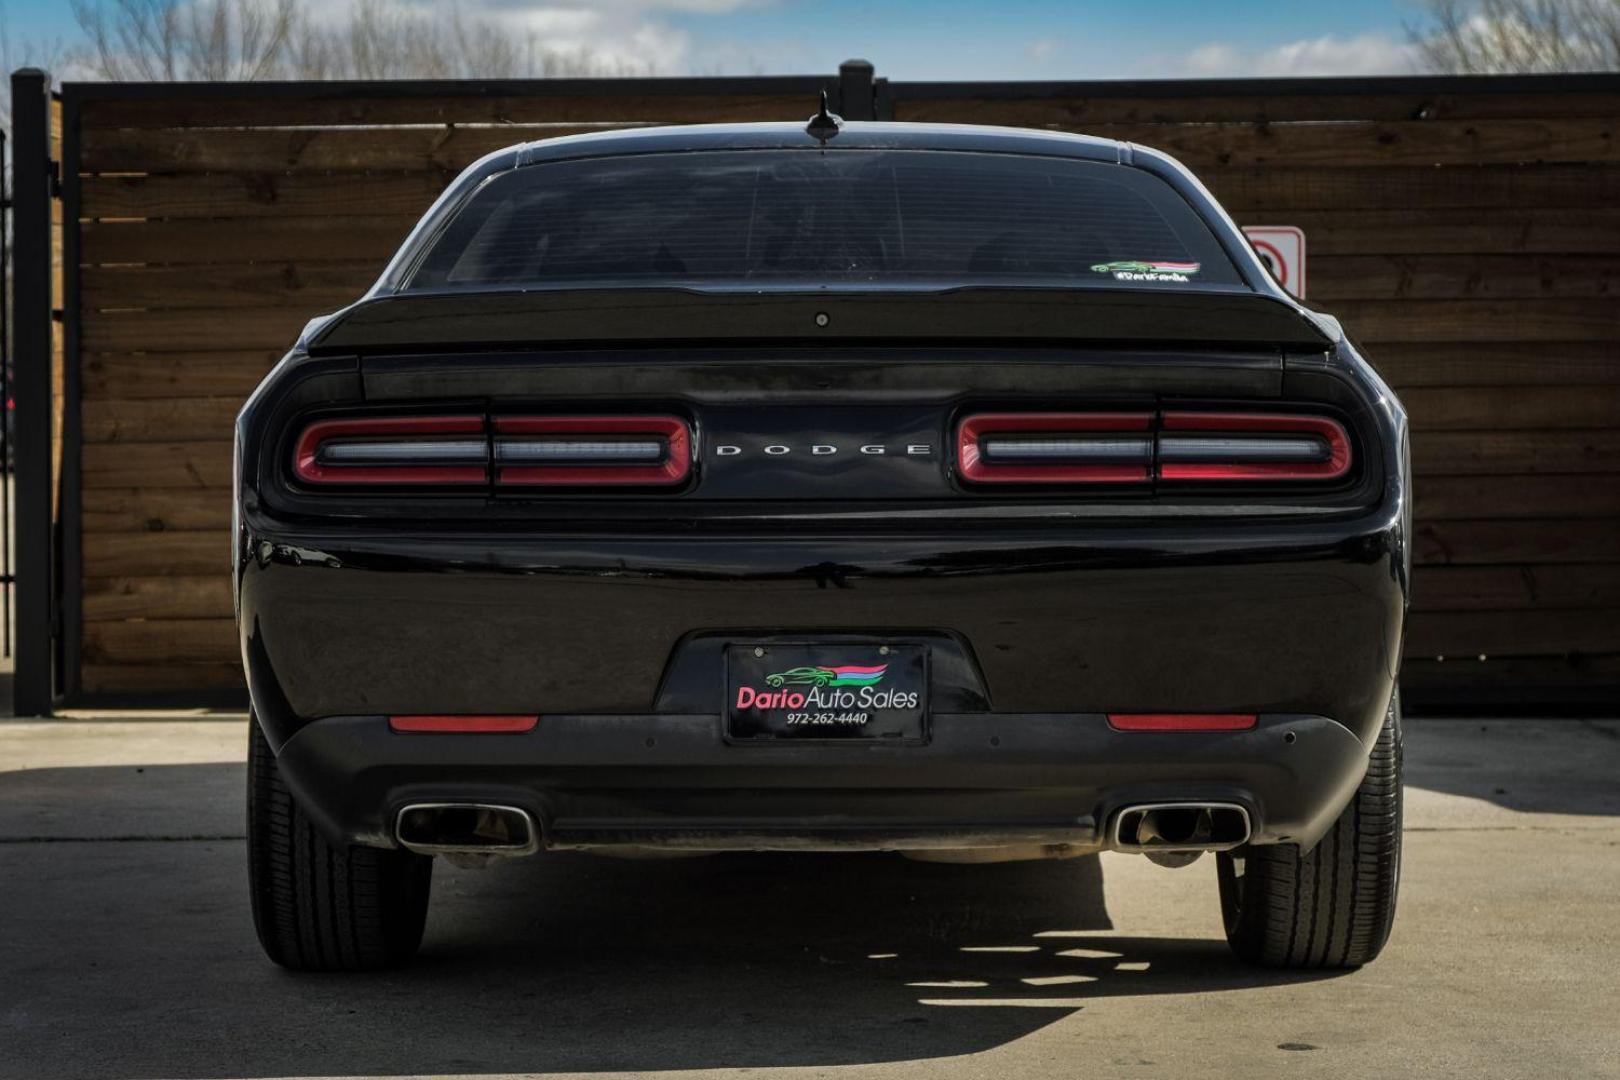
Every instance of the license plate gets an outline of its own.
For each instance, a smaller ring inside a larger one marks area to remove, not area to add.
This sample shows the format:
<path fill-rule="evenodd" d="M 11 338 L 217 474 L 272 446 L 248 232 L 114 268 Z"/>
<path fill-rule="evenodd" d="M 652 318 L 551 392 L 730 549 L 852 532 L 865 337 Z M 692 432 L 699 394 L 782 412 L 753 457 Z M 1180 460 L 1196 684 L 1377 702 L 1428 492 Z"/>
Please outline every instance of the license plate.
<path fill-rule="evenodd" d="M 875 739 L 920 742 L 925 736 L 928 683 L 928 649 L 920 645 L 772 645 L 731 645 L 727 651 L 726 732 L 730 739 Z"/>

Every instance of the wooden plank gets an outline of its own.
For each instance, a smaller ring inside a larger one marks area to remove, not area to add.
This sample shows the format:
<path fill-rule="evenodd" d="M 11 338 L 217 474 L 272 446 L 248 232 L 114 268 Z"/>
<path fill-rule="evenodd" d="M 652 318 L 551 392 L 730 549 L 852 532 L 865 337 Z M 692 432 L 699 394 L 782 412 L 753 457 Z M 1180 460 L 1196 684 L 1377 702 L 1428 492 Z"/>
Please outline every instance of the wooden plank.
<path fill-rule="evenodd" d="M 111 578 L 89 578 L 84 581 L 83 605 L 84 619 L 89 622 L 137 618 L 232 618 L 231 580 L 227 571 L 200 576 L 167 575 L 156 577 L 131 576 Z"/>
<path fill-rule="evenodd" d="M 420 216 L 447 186 L 439 170 L 427 172 L 372 173 L 359 180 L 351 174 L 310 172 L 87 177 L 83 179 L 81 213 L 84 218 L 155 218 L 332 217 L 350 214 Z"/>
<path fill-rule="evenodd" d="M 1414 484 L 1414 508 L 1419 523 L 1474 518 L 1620 518 L 1620 473 L 1598 473 L 1589 475 L 1471 476 L 1425 476 Z"/>
<path fill-rule="evenodd" d="M 324 312 L 314 308 L 262 308 L 101 312 L 82 319 L 83 348 L 91 352 L 260 352 L 291 348 L 309 319 Z"/>
<path fill-rule="evenodd" d="M 1611 255 L 1620 248 L 1620 211 L 1609 207 L 1585 208 L 1523 208 L 1487 214 L 1474 210 L 1371 210 L 1351 209 L 1295 212 L 1285 221 L 1261 221 L 1251 214 L 1248 224 L 1293 224 L 1306 231 L 1311 258 L 1346 255 L 1456 254 L 1498 254 Z"/>
<path fill-rule="evenodd" d="M 240 654 L 234 621 L 229 618 L 213 619 L 155 619 L 85 622 L 83 638 L 83 654 L 86 664 L 112 664 L 239 663 Z"/>
<path fill-rule="evenodd" d="M 1610 255 L 1360 255 L 1312 257 L 1309 262 L 1309 298 L 1312 306 L 1331 310 L 1349 300 L 1433 300 L 1475 298 L 1525 299 L 1536 302 L 1553 297 L 1605 298 L 1620 295 L 1620 257 Z"/>
<path fill-rule="evenodd" d="M 352 261 L 376 260 L 378 272 L 415 223 L 415 218 L 351 216 L 334 219 L 309 218 L 90 222 L 82 226 L 81 263 L 220 264 Z M 1605 208 L 1586 210 L 1527 210 L 1488 216 L 1469 211 L 1402 212 L 1349 210 L 1298 214 L 1289 222 L 1306 230 L 1313 258 L 1346 255 L 1458 254 L 1538 254 L 1611 256 L 1620 246 L 1620 210 Z"/>
<path fill-rule="evenodd" d="M 203 274 L 188 266 L 91 266 L 81 269 L 81 296 L 84 309 L 156 309 L 294 307 L 309 311 L 329 311 L 358 299 L 375 281 L 381 269 L 375 259 L 320 264 L 289 261 L 217 267 Z"/>
<path fill-rule="evenodd" d="M 121 533 L 86 531 L 83 540 L 83 574 L 86 579 L 98 578 L 185 575 L 206 576 L 216 574 L 229 578 L 230 535 L 228 530 L 173 531 Z M 221 492 L 222 501 L 229 507 L 229 492 Z"/>
<path fill-rule="evenodd" d="M 94 488 L 198 488 L 229 489 L 231 482 L 231 441 L 221 440 L 201 442 L 148 443 L 91 443 L 84 446 L 82 458 L 83 487 L 87 492 Z"/>
<path fill-rule="evenodd" d="M 172 695 L 180 697 L 201 691 L 240 689 L 245 683 L 240 659 L 231 662 L 176 664 L 161 662 L 133 664 L 86 664 L 81 666 L 81 686 L 86 693 L 101 695 Z"/>
<path fill-rule="evenodd" d="M 1401 678 L 1403 693 L 1445 693 L 1458 696 L 1474 693 L 1512 694 L 1553 688 L 1575 691 L 1581 688 L 1611 690 L 1620 689 L 1620 652 L 1597 654 L 1561 654 L 1514 656 L 1489 656 L 1482 662 L 1475 656 L 1455 656 L 1442 661 L 1411 655 L 1403 662 Z M 1532 696 L 1520 700 L 1536 700 Z"/>
<path fill-rule="evenodd" d="M 411 96 L 372 96 L 340 86 L 331 86 L 331 96 L 271 99 L 231 97 L 227 86 L 217 98 L 85 101 L 82 105 L 81 122 L 87 128 L 289 127 L 306 126 L 479 123 L 510 125 L 546 123 L 703 123 L 802 119 L 812 94 L 805 92 L 739 92 L 722 80 L 703 80 L 701 92 L 650 92 L 644 80 L 600 79 L 586 92 L 558 93 L 553 79 L 537 81 L 526 94 L 488 94 L 473 82 L 444 83 Z M 1576 102 L 1563 102 L 1561 95 L 1543 95 L 1548 111 L 1531 115 L 1584 115 L 1601 106 L 1578 94 Z"/>
<path fill-rule="evenodd" d="M 83 401 L 81 406 L 83 438 L 86 444 L 98 443 L 171 442 L 177 440 L 230 439 L 235 417 L 246 395 L 223 397 L 114 399 L 92 397 Z"/>
<path fill-rule="evenodd" d="M 1421 386 L 1569 384 L 1600 385 L 1620 383 L 1620 351 L 1610 342 L 1548 340 L 1536 343 L 1504 342 L 1468 342 L 1382 343 L 1364 350 L 1368 358 L 1398 391 Z"/>
<path fill-rule="evenodd" d="M 1619 116 L 1593 118 L 1540 119 L 1499 119 L 1486 124 L 1467 121 L 1351 121 L 1332 123 L 1089 124 L 1082 129 L 1085 134 L 1135 143 L 1170 153 L 1193 169 L 1272 165 L 1350 167 L 1374 165 L 1461 165 L 1560 162 L 1620 162 Z"/>
<path fill-rule="evenodd" d="M 87 488 L 82 495 L 83 526 L 86 533 L 135 533 L 139 532 L 208 531 L 218 536 L 221 546 L 228 544 L 227 534 L 230 526 L 232 496 L 230 488 Z"/>
<path fill-rule="evenodd" d="M 1462 121 L 1304 123 L 1112 124 L 1055 127 L 1140 144 L 1170 152 L 1192 167 L 1424 165 L 1620 161 L 1614 117 L 1545 120 L 1503 119 L 1485 125 Z M 487 152 L 524 142 L 602 128 L 586 126 L 487 125 L 348 129 L 194 129 L 176 131 L 87 128 L 81 136 L 81 170 L 88 173 L 259 172 L 288 169 L 457 171 Z"/>
<path fill-rule="evenodd" d="M 1474 209 L 1519 209 L 1537 207 L 1606 206 L 1620 202 L 1620 165 L 1594 163 L 1300 168 L 1287 166 L 1213 168 L 1201 176 L 1224 206 L 1242 221 L 1269 225 L 1278 215 L 1307 210 L 1361 209 L 1365 210 Z"/>
<path fill-rule="evenodd" d="M 1457 91 L 1429 93 L 1381 91 L 1370 83 L 1366 93 L 1327 94 L 1314 90 L 1309 79 L 1276 81 L 1267 93 L 1207 91 L 1191 94 L 1087 95 L 1082 84 L 1069 94 L 1041 83 L 968 86 L 943 94 L 934 89 L 940 84 L 891 83 L 896 120 L 1078 129 L 1095 124 L 1323 121 L 1510 119 L 1530 117 L 1613 117 L 1620 114 L 1620 104 L 1613 93 L 1581 93 L 1531 92 L 1508 94 Z"/>
<path fill-rule="evenodd" d="M 1408 628 L 1406 656 L 1441 656 L 1518 655 L 1572 652 L 1608 652 L 1620 650 L 1620 609 L 1597 610 L 1493 611 L 1465 612 L 1426 612 L 1413 616 Z"/>
<path fill-rule="evenodd" d="M 1414 568 L 1412 600 L 1413 611 L 1528 610 L 1604 608 L 1620 609 L 1620 564 L 1578 565 L 1557 564 L 1505 566 L 1421 566 Z"/>
<path fill-rule="evenodd" d="M 1614 341 L 1620 334 L 1620 305 L 1581 298 L 1546 298 L 1515 303 L 1494 299 L 1415 300 L 1343 300 L 1325 308 L 1341 320 L 1353 339 L 1379 343 L 1391 341 L 1504 341 L 1589 340 Z"/>
<path fill-rule="evenodd" d="M 81 226 L 81 262 L 85 264 L 126 263 L 165 264 L 225 264 L 342 261 L 373 261 L 373 279 L 415 224 L 415 218 L 351 216 L 333 219 L 307 218 L 256 218 L 216 221 L 189 220 L 157 221 L 91 222 Z"/>
<path fill-rule="evenodd" d="M 1454 430 L 1526 430 L 1572 428 L 1598 428 L 1613 424 L 1620 415 L 1620 385 L 1598 386 L 1531 386 L 1447 388 L 1429 387 L 1406 389 L 1400 395 L 1415 428 L 1425 431 Z"/>
<path fill-rule="evenodd" d="M 1419 522 L 1414 526 L 1413 549 L 1414 562 L 1420 565 L 1563 564 L 1620 563 L 1620 521 L 1613 519 L 1537 519 L 1533 520 L 1468 520 Z"/>
<path fill-rule="evenodd" d="M 85 401 L 196 397 L 225 397 L 245 399 L 282 355 L 285 341 L 272 348 L 250 351 L 215 351 L 188 353 L 160 352 L 140 354 L 86 354 L 80 378 Z M 86 325 L 102 316 L 85 317 Z"/>
<path fill-rule="evenodd" d="M 1559 431 L 1459 432 L 1430 432 L 1419 429 L 1412 432 L 1413 468 L 1418 475 L 1488 475 L 1613 473 L 1620 470 L 1620 428 Z"/>
<path fill-rule="evenodd" d="M 1533 164 L 1477 166 L 1375 166 L 1356 168 L 1249 167 L 1211 169 L 1206 176 L 1217 198 L 1241 220 L 1275 217 L 1278 213 L 1349 208 L 1372 210 L 1602 206 L 1620 202 L 1620 164 Z M 86 176 L 82 181 L 81 215 L 86 218 L 189 218 L 331 216 L 348 213 L 421 215 L 447 184 L 442 168 L 422 172 L 369 172 L 363 184 L 343 172 L 283 171 L 157 175 Z"/>
<path fill-rule="evenodd" d="M 294 170 L 340 171 L 437 171 L 445 182 L 473 161 L 495 150 L 525 142 L 597 130 L 601 127 L 571 126 L 428 127 L 312 130 L 196 129 L 181 131 L 157 131 L 86 128 L 81 137 L 81 171 L 88 173 L 259 173 Z"/>

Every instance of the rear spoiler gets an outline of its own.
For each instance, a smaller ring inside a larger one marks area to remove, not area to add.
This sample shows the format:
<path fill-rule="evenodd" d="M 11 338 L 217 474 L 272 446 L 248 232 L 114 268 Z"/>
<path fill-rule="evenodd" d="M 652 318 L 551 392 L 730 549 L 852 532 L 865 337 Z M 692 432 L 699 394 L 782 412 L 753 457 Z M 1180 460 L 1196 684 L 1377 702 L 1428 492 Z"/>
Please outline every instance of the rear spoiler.
<path fill-rule="evenodd" d="M 1271 347 L 1308 351 L 1326 350 L 1338 339 L 1335 324 L 1286 299 L 1242 290 L 1150 290 L 969 287 L 942 291 L 806 292 L 723 292 L 657 288 L 593 290 L 507 290 L 398 294 L 368 298 L 308 327 L 303 345 L 312 354 L 509 347 L 531 345 L 735 342 L 740 340 L 783 342 L 904 342 L 1152 343 Z"/>

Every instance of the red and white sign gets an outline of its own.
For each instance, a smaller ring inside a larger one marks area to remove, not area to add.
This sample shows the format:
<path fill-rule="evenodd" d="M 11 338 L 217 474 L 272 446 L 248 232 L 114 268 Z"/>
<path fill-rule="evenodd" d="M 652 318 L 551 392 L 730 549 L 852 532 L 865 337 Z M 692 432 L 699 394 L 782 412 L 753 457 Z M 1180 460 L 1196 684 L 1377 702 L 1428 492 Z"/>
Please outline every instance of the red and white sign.
<path fill-rule="evenodd" d="M 1284 288 L 1298 299 L 1304 299 L 1306 294 L 1306 239 L 1302 230 L 1292 226 L 1247 226 L 1243 231 L 1260 257 L 1267 265 L 1273 275 Z"/>

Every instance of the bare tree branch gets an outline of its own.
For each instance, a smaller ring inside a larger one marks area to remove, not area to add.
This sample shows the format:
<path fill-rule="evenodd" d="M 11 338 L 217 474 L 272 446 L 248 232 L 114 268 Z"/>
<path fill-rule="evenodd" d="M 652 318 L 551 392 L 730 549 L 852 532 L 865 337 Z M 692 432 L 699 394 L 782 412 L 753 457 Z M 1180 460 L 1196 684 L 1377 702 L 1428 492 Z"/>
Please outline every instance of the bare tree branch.
<path fill-rule="evenodd" d="M 1428 0 L 1429 26 L 1408 31 L 1425 64 L 1436 72 L 1473 74 L 1620 71 L 1620 0 L 1478 0 L 1472 4 L 1459 0 Z"/>
<path fill-rule="evenodd" d="M 455 3 L 443 4 L 426 13 L 402 10 L 381 0 L 358 0 L 345 21 L 313 18 L 310 0 L 70 0 L 86 44 L 76 59 L 94 77 L 123 81 L 300 79 L 483 78 L 648 74 L 644 66 L 606 61 L 588 51 L 550 48 L 535 34 L 494 18 L 470 18 Z"/>

